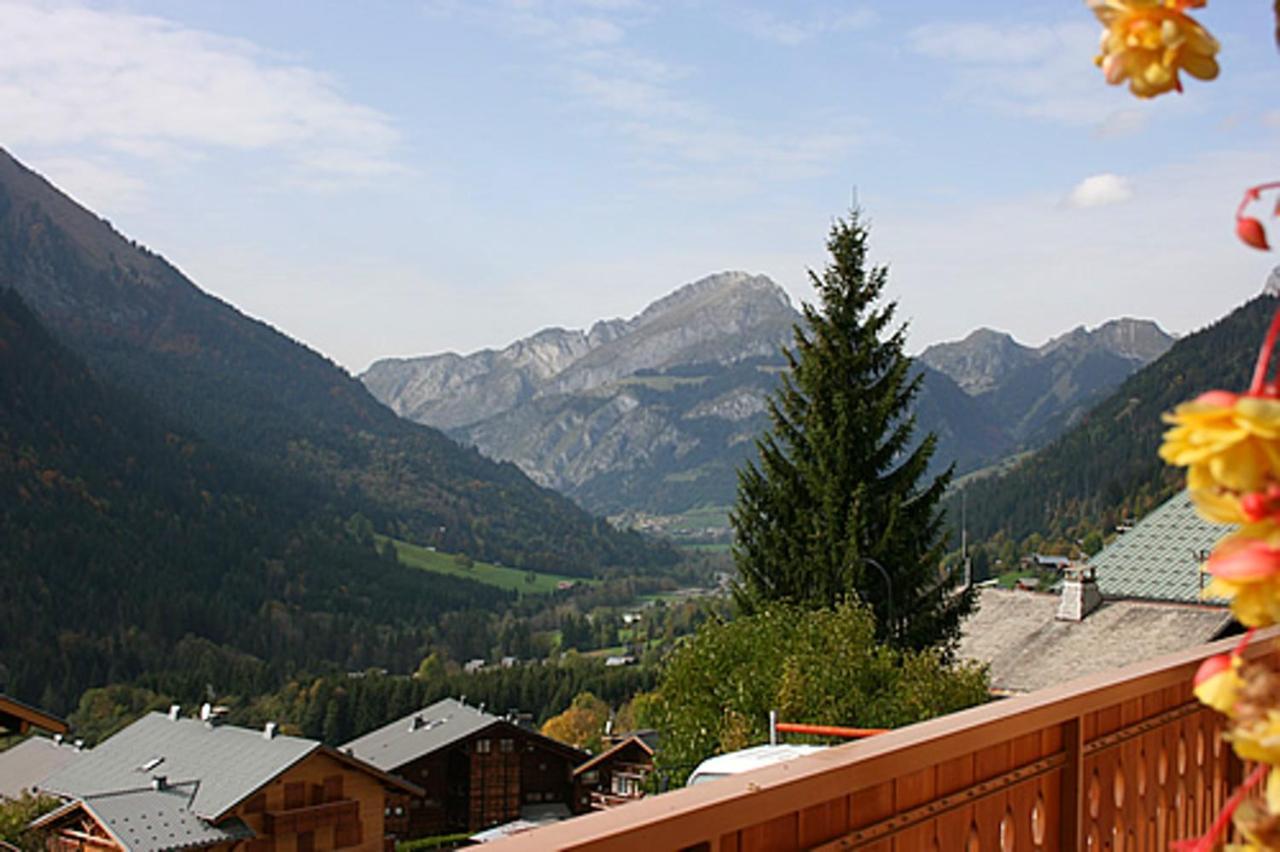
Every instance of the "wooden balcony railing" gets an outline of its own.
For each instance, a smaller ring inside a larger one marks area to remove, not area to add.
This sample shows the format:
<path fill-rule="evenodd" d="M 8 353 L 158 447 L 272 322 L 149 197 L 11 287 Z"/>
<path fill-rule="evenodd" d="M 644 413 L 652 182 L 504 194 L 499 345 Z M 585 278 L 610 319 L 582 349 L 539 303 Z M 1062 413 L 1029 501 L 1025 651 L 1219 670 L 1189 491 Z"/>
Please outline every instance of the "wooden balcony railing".
<path fill-rule="evenodd" d="M 898 852 L 910 850 L 1138 850 L 1167 850 L 1171 841 L 1204 832 L 1243 773 L 1222 736 L 1221 718 L 1194 700 L 1190 681 L 1203 657 L 1230 650 L 1237 640 L 1227 640 L 1020 697 L 1005 699 L 754 772 L 645 799 L 614 810 L 584 816 L 516 836 L 491 846 L 497 852 L 529 850 L 680 850 L 687 852 L 745 852 L 749 850 L 852 849 Z M 1247 655 L 1273 655 L 1278 629 L 1260 633 Z"/>
<path fill-rule="evenodd" d="M 341 799 L 335 801 L 281 811 L 267 811 L 264 816 L 264 833 L 272 835 L 291 834 L 315 830 L 319 826 L 335 822 L 356 820 L 359 816 L 359 802 L 353 799 Z"/>

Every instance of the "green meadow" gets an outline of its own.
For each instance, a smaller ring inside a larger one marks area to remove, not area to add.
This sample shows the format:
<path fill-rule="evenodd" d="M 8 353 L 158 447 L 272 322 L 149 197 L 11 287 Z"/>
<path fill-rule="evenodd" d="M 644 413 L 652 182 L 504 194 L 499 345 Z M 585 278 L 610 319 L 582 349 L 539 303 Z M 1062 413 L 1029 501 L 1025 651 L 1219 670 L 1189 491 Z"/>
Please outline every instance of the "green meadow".
<path fill-rule="evenodd" d="M 566 581 L 577 584 L 597 582 L 592 580 L 542 572 L 535 572 L 474 560 L 468 566 L 465 559 L 456 554 L 443 553 L 425 547 L 390 538 L 396 550 L 397 556 L 403 564 L 423 570 L 466 578 L 522 594 L 545 594 L 555 591 L 559 582 Z"/>

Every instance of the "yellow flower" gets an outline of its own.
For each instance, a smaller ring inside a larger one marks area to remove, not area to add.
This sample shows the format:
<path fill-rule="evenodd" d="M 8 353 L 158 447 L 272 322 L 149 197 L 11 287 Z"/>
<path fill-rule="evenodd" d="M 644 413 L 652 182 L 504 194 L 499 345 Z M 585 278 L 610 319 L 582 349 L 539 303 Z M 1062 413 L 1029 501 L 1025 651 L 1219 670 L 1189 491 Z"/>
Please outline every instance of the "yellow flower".
<path fill-rule="evenodd" d="M 1183 91 L 1178 73 L 1183 70 L 1200 80 L 1211 80 L 1218 75 L 1218 67 L 1215 57 L 1220 45 L 1202 26 L 1183 12 L 1185 8 L 1203 6 L 1206 0 L 1086 0 L 1105 28 L 1102 35 L 1101 53 L 1096 60 L 1103 70 L 1108 83 L 1117 85 L 1128 79 L 1130 89 L 1136 96 L 1149 98 L 1172 90 Z"/>
<path fill-rule="evenodd" d="M 1269 709 L 1264 717 L 1248 725 L 1237 725 L 1226 735 L 1232 742 L 1236 754 L 1243 760 L 1265 763 L 1273 766 L 1280 763 L 1280 710 Z"/>
<path fill-rule="evenodd" d="M 1261 520 L 1267 500 L 1245 499 L 1249 494 L 1262 494 L 1280 483 L 1280 400 L 1212 391 L 1178 407 L 1173 414 L 1165 415 L 1165 421 L 1174 426 L 1165 433 L 1159 456 L 1170 464 L 1189 467 L 1188 486 L 1199 508 L 1210 519 L 1225 523 L 1239 523 Z"/>
<path fill-rule="evenodd" d="M 1202 703 L 1228 716 L 1235 706 L 1243 682 L 1240 676 L 1241 659 L 1234 655 L 1221 654 L 1208 658 L 1203 662 L 1193 680 L 1193 692 Z"/>

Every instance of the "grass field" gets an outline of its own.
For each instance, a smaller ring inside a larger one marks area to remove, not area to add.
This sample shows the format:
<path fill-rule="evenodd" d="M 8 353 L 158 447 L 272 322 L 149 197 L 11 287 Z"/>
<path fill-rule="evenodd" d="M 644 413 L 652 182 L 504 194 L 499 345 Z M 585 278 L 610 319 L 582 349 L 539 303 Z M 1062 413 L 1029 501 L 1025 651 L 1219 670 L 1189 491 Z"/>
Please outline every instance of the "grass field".
<path fill-rule="evenodd" d="M 566 581 L 577 583 L 596 583 L 592 580 L 548 573 L 536 572 L 532 575 L 534 582 L 529 582 L 530 572 L 475 560 L 470 568 L 459 564 L 455 555 L 435 551 L 428 548 L 392 539 L 399 559 L 403 564 L 424 570 L 466 578 L 522 594 L 546 594 L 556 590 L 558 582 Z"/>

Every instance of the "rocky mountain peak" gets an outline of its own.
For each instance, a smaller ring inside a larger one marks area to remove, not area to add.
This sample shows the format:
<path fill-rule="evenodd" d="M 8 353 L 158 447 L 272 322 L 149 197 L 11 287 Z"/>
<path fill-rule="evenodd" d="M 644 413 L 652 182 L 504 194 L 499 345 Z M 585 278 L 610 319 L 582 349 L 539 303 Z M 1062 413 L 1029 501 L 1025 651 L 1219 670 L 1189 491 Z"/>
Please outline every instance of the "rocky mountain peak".
<path fill-rule="evenodd" d="M 361 378 L 373 394 L 404 417 L 448 429 L 467 426 L 533 399 L 560 393 L 589 391 L 640 371 L 696 363 L 730 364 L 751 357 L 776 355 L 783 344 L 790 342 L 790 329 L 797 316 L 785 291 L 766 277 L 742 272 L 725 272 L 704 277 L 657 300 L 631 319 L 598 320 L 588 331 L 554 328 L 543 330 L 498 350 L 485 350 L 465 357 L 449 354 L 376 361 Z"/>
<path fill-rule="evenodd" d="M 1087 355 L 1100 353 L 1131 362 L 1135 366 L 1146 364 L 1163 354 L 1174 340 L 1153 321 L 1125 317 L 1109 321 L 1092 330 L 1082 325 L 1053 338 L 1038 348 L 1025 347 L 1007 333 L 981 327 L 960 341 L 937 344 L 927 348 L 919 358 L 933 368 L 948 375 L 968 393 L 975 395 L 991 392 L 1016 372 L 1050 359 L 1079 359 Z"/>
<path fill-rule="evenodd" d="M 1144 364 L 1153 360 L 1169 349 L 1174 339 L 1153 321 L 1125 317 L 1109 321 L 1091 330 L 1082 325 L 1064 334 L 1052 339 L 1036 351 L 1042 357 L 1062 350 L 1074 350 L 1082 352 L 1103 351 Z"/>
<path fill-rule="evenodd" d="M 976 395 L 987 391 L 998 385 L 1005 376 L 1034 359 L 1034 350 L 1019 344 L 1010 334 L 983 327 L 973 331 L 961 341 L 936 344 L 921 352 L 920 359 L 931 367 L 947 375 L 969 394 Z"/>
<path fill-rule="evenodd" d="M 649 305 L 629 323 L 634 329 L 662 321 L 683 321 L 695 313 L 710 312 L 723 314 L 728 312 L 749 311 L 763 315 L 780 312 L 789 314 L 793 310 L 788 296 L 783 289 L 766 276 L 737 271 L 729 271 L 708 276 L 683 286 Z"/>

